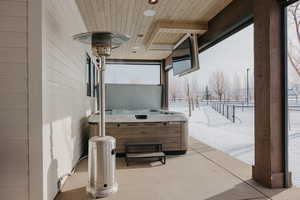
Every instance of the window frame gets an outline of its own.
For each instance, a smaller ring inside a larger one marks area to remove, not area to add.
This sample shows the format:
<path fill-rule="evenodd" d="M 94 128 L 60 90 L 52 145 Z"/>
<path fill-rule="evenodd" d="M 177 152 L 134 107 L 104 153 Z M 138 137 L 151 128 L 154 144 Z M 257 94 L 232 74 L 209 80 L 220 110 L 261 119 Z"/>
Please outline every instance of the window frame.
<path fill-rule="evenodd" d="M 282 116 L 284 120 L 283 135 L 284 133 L 282 143 L 284 147 L 284 157 L 283 161 L 284 171 L 284 185 L 287 189 L 289 186 L 290 181 L 289 170 L 289 141 L 288 137 L 289 129 L 289 124 L 288 119 L 289 121 L 288 108 L 289 104 L 288 99 L 288 16 L 287 7 L 299 1 L 300 0 L 281 0 L 281 32 L 282 30 L 281 39 L 281 46 L 282 44 L 281 53 L 281 60 L 283 68 L 282 79 L 284 80 L 282 84 L 283 84 L 284 94 L 282 98 L 283 105 L 284 111 Z"/>
<path fill-rule="evenodd" d="M 92 96 L 95 97 L 97 96 L 97 91 L 96 93 L 97 85 L 97 71 L 96 66 L 93 62 L 91 65 L 92 65 L 92 85 L 91 83 L 92 89 Z"/>
<path fill-rule="evenodd" d="M 91 85 L 91 71 L 92 73 L 91 65 L 92 61 L 91 58 L 87 52 L 86 54 L 86 94 L 89 98 L 90 97 L 92 96 Z"/>

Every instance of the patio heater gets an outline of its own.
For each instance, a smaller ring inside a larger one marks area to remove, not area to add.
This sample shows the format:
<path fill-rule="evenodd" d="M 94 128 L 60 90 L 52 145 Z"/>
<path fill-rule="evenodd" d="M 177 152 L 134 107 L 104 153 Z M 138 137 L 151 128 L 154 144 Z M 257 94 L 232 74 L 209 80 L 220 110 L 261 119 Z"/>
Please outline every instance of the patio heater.
<path fill-rule="evenodd" d="M 104 76 L 106 57 L 110 55 L 112 49 L 120 47 L 122 43 L 128 41 L 129 37 L 124 35 L 107 32 L 88 32 L 86 33 L 78 34 L 73 36 L 73 39 L 86 44 L 91 45 L 92 53 L 96 58 L 97 76 L 98 76 L 99 84 L 98 101 L 100 101 L 99 116 L 99 136 L 92 137 L 89 141 L 88 162 L 88 184 L 86 189 L 88 197 L 95 198 L 102 198 L 114 193 L 118 190 L 118 185 L 115 178 L 116 140 L 110 136 L 105 136 L 105 91 Z"/>

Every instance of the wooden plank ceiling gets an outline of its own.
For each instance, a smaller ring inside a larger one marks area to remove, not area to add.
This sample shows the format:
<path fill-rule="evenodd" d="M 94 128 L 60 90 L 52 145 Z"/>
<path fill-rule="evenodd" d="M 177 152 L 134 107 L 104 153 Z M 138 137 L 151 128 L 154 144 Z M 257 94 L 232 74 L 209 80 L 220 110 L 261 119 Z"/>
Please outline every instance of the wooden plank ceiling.
<path fill-rule="evenodd" d="M 105 31 L 122 33 L 131 36 L 131 40 L 118 49 L 114 49 L 110 58 L 119 59 L 148 59 L 152 60 L 157 59 L 163 59 L 172 53 L 168 50 L 152 50 L 148 49 L 149 45 L 149 40 L 153 38 L 153 32 L 159 22 L 163 21 L 172 24 L 192 24 L 193 27 L 198 24 L 202 27 L 212 18 L 227 6 L 233 0 L 159 0 L 158 4 L 152 5 L 148 4 L 148 0 L 76 0 L 78 6 L 88 30 L 89 31 Z M 150 42 L 157 44 L 174 44 L 182 37 L 183 33 L 168 33 L 164 32 L 156 35 L 155 40 Z M 152 17 L 146 16 L 142 13 L 149 9 L 156 10 L 156 15 Z M 206 30 L 205 29 L 198 34 L 203 34 Z"/>

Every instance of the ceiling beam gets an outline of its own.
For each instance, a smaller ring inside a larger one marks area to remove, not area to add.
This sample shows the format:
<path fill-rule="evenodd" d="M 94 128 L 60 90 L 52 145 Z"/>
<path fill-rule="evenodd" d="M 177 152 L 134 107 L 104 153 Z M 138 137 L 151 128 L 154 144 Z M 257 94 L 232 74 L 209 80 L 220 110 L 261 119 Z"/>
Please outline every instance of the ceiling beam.
<path fill-rule="evenodd" d="M 205 33 L 208 29 L 208 24 L 204 22 L 197 23 L 187 22 L 176 22 L 164 21 L 160 21 L 158 22 L 157 22 L 153 29 L 149 38 L 146 43 L 146 48 L 147 50 L 151 50 L 151 46 L 155 44 L 156 39 L 160 33 L 180 34 L 193 33 L 201 34 Z M 171 45 L 169 44 L 168 44 L 166 45 Z M 175 43 L 177 42 L 176 40 Z"/>
<path fill-rule="evenodd" d="M 165 22 L 161 22 L 158 24 L 159 28 L 159 32 L 166 33 L 180 33 L 184 34 L 189 33 L 202 33 L 208 30 L 208 24 L 206 23 L 195 23 L 183 22 L 175 23 Z"/>
<path fill-rule="evenodd" d="M 198 38 L 198 44 L 200 52 L 205 50 L 211 47 L 230 36 L 236 32 L 247 26 L 253 22 L 253 0 L 235 0 L 230 3 L 227 7 L 212 19 L 208 23 L 208 31 Z"/>

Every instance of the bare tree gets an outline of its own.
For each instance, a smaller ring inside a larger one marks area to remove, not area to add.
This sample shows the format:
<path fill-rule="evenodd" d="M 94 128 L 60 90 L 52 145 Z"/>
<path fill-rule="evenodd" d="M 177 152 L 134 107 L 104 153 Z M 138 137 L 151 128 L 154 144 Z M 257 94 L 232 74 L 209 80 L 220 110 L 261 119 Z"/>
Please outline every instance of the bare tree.
<path fill-rule="evenodd" d="M 199 101 L 198 97 L 200 96 L 201 90 L 198 82 L 194 77 L 191 81 L 191 98 L 193 110 L 194 110 L 195 103 L 197 108 L 198 106 L 199 108 L 198 104 L 199 106 Z"/>
<path fill-rule="evenodd" d="M 232 95 L 232 85 L 228 78 L 225 76 L 224 77 L 224 100 L 228 100 L 231 99 Z"/>
<path fill-rule="evenodd" d="M 182 84 L 184 87 L 185 100 L 187 104 L 189 112 L 189 116 L 193 115 L 192 114 L 192 108 L 191 93 L 191 87 L 190 82 L 188 78 L 189 77 L 184 77 L 186 78 L 180 80 L 184 81 L 182 83 L 184 84 Z"/>
<path fill-rule="evenodd" d="M 294 40 L 293 39 L 289 39 L 289 45 L 288 58 L 290 62 L 291 65 L 296 72 L 299 77 L 300 75 L 300 19 L 300 2 L 296 2 L 298 3 L 293 4 L 290 6 L 288 8 L 289 17 L 291 24 L 295 31 L 295 36 L 296 36 Z"/>
<path fill-rule="evenodd" d="M 186 88 L 186 92 L 188 105 L 189 111 L 189 117 L 191 117 L 192 113 L 192 105 L 191 102 L 192 104 L 191 97 L 190 89 L 190 85 L 187 79 Z"/>
<path fill-rule="evenodd" d="M 217 97 L 219 101 L 221 101 L 225 94 L 225 84 L 224 73 L 219 71 L 218 72 L 214 72 L 210 78 L 210 86 L 212 90 L 213 90 Z"/>
<path fill-rule="evenodd" d="M 175 102 L 179 95 L 179 86 L 177 81 L 175 80 L 174 82 L 174 80 L 170 83 L 169 88 L 169 93 L 172 101 Z"/>
<path fill-rule="evenodd" d="M 205 88 L 205 93 L 204 97 L 208 105 L 208 102 L 211 96 L 209 89 L 209 88 L 207 85 Z"/>

